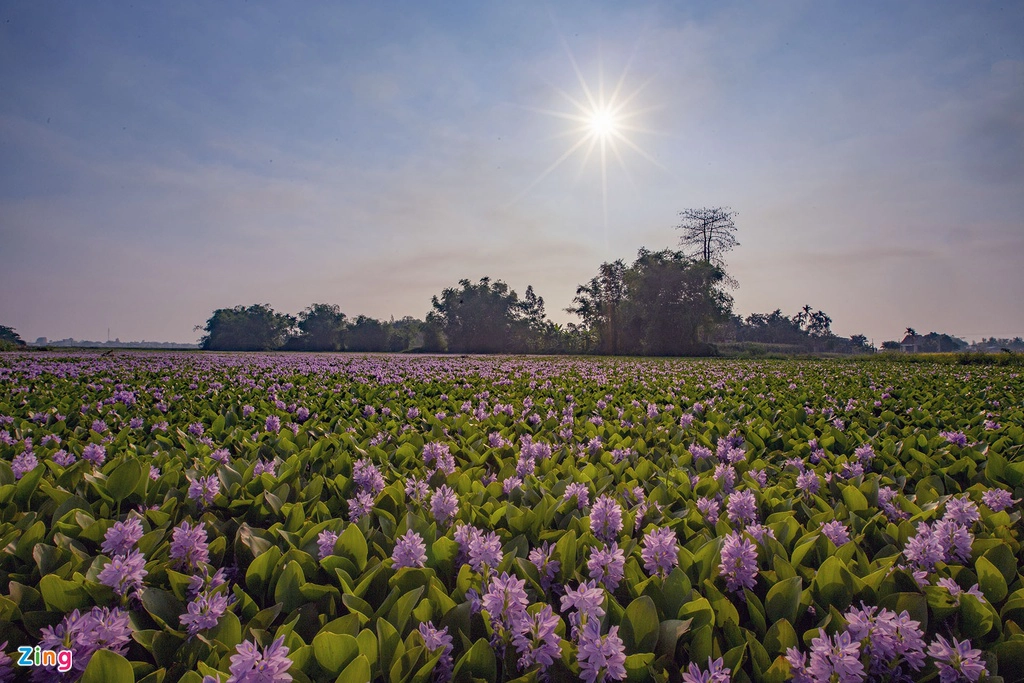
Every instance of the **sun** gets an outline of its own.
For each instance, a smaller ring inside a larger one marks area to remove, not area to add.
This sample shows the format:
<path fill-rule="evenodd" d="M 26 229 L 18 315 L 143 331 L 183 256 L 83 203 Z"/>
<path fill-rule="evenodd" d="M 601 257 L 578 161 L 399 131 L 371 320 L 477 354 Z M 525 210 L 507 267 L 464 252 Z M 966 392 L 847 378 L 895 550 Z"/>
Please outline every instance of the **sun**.
<path fill-rule="evenodd" d="M 590 113 L 588 123 L 590 134 L 597 138 L 606 139 L 616 135 L 617 131 L 617 121 L 613 112 L 606 108 L 597 108 Z"/>

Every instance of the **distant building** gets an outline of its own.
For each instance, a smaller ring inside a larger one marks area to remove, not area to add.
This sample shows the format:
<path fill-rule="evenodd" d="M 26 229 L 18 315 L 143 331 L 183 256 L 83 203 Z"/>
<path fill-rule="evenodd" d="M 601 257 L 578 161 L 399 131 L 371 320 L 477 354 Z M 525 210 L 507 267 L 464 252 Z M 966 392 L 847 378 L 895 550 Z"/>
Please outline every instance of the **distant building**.
<path fill-rule="evenodd" d="M 901 350 L 906 353 L 916 353 L 920 352 L 920 345 L 923 340 L 922 337 L 915 335 L 907 335 L 900 344 Z"/>

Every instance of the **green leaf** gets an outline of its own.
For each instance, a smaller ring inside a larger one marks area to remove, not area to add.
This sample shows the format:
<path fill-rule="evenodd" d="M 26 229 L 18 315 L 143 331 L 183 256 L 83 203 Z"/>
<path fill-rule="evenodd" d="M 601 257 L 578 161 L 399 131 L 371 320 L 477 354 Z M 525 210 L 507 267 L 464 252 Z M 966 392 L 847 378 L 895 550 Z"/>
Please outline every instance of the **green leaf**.
<path fill-rule="evenodd" d="M 766 634 L 763 644 L 765 648 L 770 654 L 779 655 L 784 655 L 789 647 L 799 647 L 799 638 L 794 628 L 787 619 L 781 618 L 774 623 L 769 628 Z"/>
<path fill-rule="evenodd" d="M 388 616 L 388 621 L 395 626 L 399 634 L 402 634 L 415 606 L 424 592 L 424 587 L 421 586 L 403 595 L 395 604 Z"/>
<path fill-rule="evenodd" d="M 84 609 L 89 606 L 90 600 L 87 592 L 81 584 L 64 580 L 53 574 L 50 574 L 42 577 L 39 583 L 39 589 L 47 608 L 64 613 L 77 609 Z"/>
<path fill-rule="evenodd" d="M 250 564 L 246 574 L 246 585 L 248 592 L 260 601 L 266 598 L 271 582 L 271 578 L 282 556 L 281 550 L 276 546 L 271 546 L 268 550 L 262 553 Z"/>
<path fill-rule="evenodd" d="M 962 631 L 969 638 L 979 638 L 989 633 L 993 628 L 995 619 L 993 613 L 989 607 L 980 603 L 974 595 L 964 594 L 960 596 L 961 601 L 960 608 Z"/>
<path fill-rule="evenodd" d="M 680 637 L 689 631 L 692 620 L 683 620 L 670 619 L 661 622 L 659 626 L 659 632 L 656 650 L 656 654 L 660 656 L 674 657 L 678 641 Z"/>
<path fill-rule="evenodd" d="M 848 608 L 852 599 L 854 590 L 852 575 L 839 558 L 832 554 L 821 565 L 812 583 L 820 605 L 833 606 L 841 612 Z"/>
<path fill-rule="evenodd" d="M 977 559 L 975 567 L 981 589 L 990 604 L 996 604 L 1002 601 L 1006 597 L 1008 590 L 1006 581 L 999 569 L 989 560 L 983 556 Z"/>
<path fill-rule="evenodd" d="M 329 632 L 321 630 L 314 638 L 312 643 L 314 656 L 318 664 L 326 670 L 331 676 L 336 676 L 351 662 L 356 658 L 359 652 L 359 646 L 356 638 L 350 635 Z"/>
<path fill-rule="evenodd" d="M 1007 683 L 1014 683 L 1024 680 L 1024 640 L 1018 639 L 1000 643 L 992 647 L 998 662 L 998 670 Z"/>
<path fill-rule="evenodd" d="M 800 614 L 800 601 L 802 590 L 802 579 L 798 576 L 780 581 L 770 588 L 766 597 L 765 606 L 767 621 L 773 624 L 781 619 L 785 619 L 791 624 L 796 623 Z"/>
<path fill-rule="evenodd" d="M 384 618 L 377 619 L 376 627 L 379 650 L 379 660 L 382 670 L 386 671 L 390 671 L 393 662 L 398 660 L 404 652 L 405 648 L 397 629 Z M 468 603 L 462 603 L 467 605 L 468 609 Z"/>
<path fill-rule="evenodd" d="M 179 616 L 185 612 L 185 605 L 170 592 L 154 587 L 147 587 L 142 593 L 142 604 L 148 613 L 162 623 L 173 629 L 177 628 L 179 624 Z"/>
<path fill-rule="evenodd" d="M 644 681 L 650 679 L 650 666 L 656 656 L 652 653 L 637 653 L 629 655 L 625 658 L 624 666 L 627 674 L 627 680 L 632 682 L 637 681 Z"/>
<path fill-rule="evenodd" d="M 134 683 L 135 678 L 132 666 L 123 656 L 109 650 L 100 649 L 93 654 L 81 678 L 81 683 Z"/>
<path fill-rule="evenodd" d="M 486 639 L 478 639 L 457 663 L 454 670 L 454 678 L 459 679 L 458 674 L 464 670 L 470 675 L 488 681 L 496 680 L 497 674 L 497 665 L 493 649 Z"/>
<path fill-rule="evenodd" d="M 696 631 L 706 625 L 715 626 L 715 612 L 707 598 L 700 597 L 687 603 L 681 608 L 679 616 L 682 619 L 692 619 L 692 623 L 691 628 Z"/>
<path fill-rule="evenodd" d="M 868 501 L 861 491 L 856 487 L 852 485 L 846 485 L 841 493 L 848 509 L 852 512 L 864 510 L 868 510 Z"/>
<path fill-rule="evenodd" d="M 216 640 L 231 649 L 238 645 L 242 641 L 241 632 L 241 625 L 237 616 L 232 611 L 227 611 L 220 619 L 217 625 L 206 633 L 207 639 Z"/>
<path fill-rule="evenodd" d="M 305 580 L 301 565 L 295 560 L 291 560 L 285 567 L 275 587 L 274 594 L 275 602 L 282 603 L 284 613 L 289 613 L 303 603 L 303 598 L 300 589 Z"/>
<path fill-rule="evenodd" d="M 108 491 L 115 501 L 120 502 L 129 496 L 138 486 L 144 475 L 141 461 L 132 457 L 122 463 L 109 475 L 106 486 Z"/>
<path fill-rule="evenodd" d="M 339 675 L 337 679 L 337 683 L 369 683 L 370 679 L 370 665 L 369 661 L 365 655 L 357 655 Z"/>
<path fill-rule="evenodd" d="M 693 632 L 693 636 L 687 648 L 690 655 L 691 660 L 697 662 L 706 662 L 708 658 L 713 656 L 713 632 L 711 624 L 707 624 Z"/>
<path fill-rule="evenodd" d="M 337 547 L 341 551 L 353 561 L 360 572 L 364 570 L 366 566 L 368 554 L 368 548 L 365 537 L 356 524 L 349 524 L 338 540 Z"/>
<path fill-rule="evenodd" d="M 657 643 L 659 630 L 659 619 L 657 609 L 653 600 L 645 595 L 637 598 L 631 602 L 625 611 L 624 617 L 620 625 L 620 634 L 627 652 L 653 652 Z"/>

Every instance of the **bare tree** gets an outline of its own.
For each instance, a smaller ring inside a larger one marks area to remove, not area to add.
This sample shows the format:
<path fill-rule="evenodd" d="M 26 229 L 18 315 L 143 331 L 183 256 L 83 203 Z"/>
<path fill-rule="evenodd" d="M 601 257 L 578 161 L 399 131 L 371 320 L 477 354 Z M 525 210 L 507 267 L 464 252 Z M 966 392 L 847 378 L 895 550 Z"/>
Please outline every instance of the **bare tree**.
<path fill-rule="evenodd" d="M 736 228 L 733 218 L 738 213 L 727 207 L 704 208 L 686 209 L 678 213 L 682 220 L 676 228 L 683 232 L 679 242 L 687 251 L 688 256 L 720 267 L 724 267 L 724 254 L 740 244 L 735 237 Z"/>

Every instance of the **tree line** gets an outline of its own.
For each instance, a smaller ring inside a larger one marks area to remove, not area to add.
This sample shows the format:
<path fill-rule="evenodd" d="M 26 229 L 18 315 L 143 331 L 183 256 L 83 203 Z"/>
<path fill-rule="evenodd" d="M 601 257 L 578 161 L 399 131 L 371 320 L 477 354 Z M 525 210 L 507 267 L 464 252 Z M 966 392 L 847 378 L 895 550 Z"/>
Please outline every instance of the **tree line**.
<path fill-rule="evenodd" d="M 431 297 L 431 309 L 423 319 L 379 320 L 363 315 L 350 319 L 334 304 L 314 303 L 295 316 L 276 312 L 267 303 L 215 310 L 202 327 L 201 348 L 211 350 L 267 350 L 492 353 L 595 353 L 617 355 L 714 355 L 720 342 L 755 342 L 795 346 L 811 351 L 868 347 L 862 334 L 842 341 L 831 332 L 831 317 L 808 306 L 789 318 L 779 311 L 742 318 L 732 312 L 733 300 L 728 291 L 735 283 L 725 270 L 725 253 L 737 246 L 735 212 L 725 206 L 680 211 L 681 250 L 641 248 L 632 264 L 621 259 L 601 264 L 592 279 L 578 286 L 571 306 L 565 310 L 579 319 L 563 326 L 546 318 L 544 299 L 529 285 L 522 298 L 503 281 L 485 277 L 476 282 L 465 279 Z"/>

